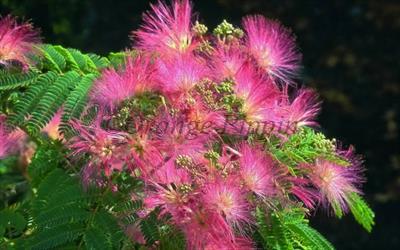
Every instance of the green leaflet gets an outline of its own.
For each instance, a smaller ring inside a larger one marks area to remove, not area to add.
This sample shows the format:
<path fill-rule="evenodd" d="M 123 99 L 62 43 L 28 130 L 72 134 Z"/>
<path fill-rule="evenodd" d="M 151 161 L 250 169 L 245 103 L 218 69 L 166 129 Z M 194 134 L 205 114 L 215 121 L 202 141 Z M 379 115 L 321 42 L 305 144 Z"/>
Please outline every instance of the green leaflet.
<path fill-rule="evenodd" d="M 290 232 L 295 235 L 299 243 L 298 244 L 303 246 L 306 250 L 307 248 L 314 249 L 334 249 L 334 248 L 331 243 L 326 240 L 319 232 L 309 226 L 308 224 L 304 223 L 294 223 L 290 224 L 290 223 L 285 226 L 290 230 Z"/>
<path fill-rule="evenodd" d="M 18 126 L 24 124 L 26 118 L 34 109 L 39 102 L 41 98 L 45 93 L 48 87 L 51 86 L 58 77 L 56 73 L 52 72 L 48 72 L 48 73 L 40 75 L 37 80 L 35 84 L 30 87 L 18 101 L 15 107 L 14 112 L 10 114 L 9 119 L 9 123 L 14 124 L 12 125 Z"/>
<path fill-rule="evenodd" d="M 104 234 L 104 232 L 100 231 L 100 229 L 94 227 L 90 227 L 85 233 L 83 237 L 84 237 L 84 241 L 86 245 L 86 249 L 91 250 L 105 250 L 112 249 L 111 243 L 109 239 L 108 235 Z"/>
<path fill-rule="evenodd" d="M 13 235 L 17 235 L 21 234 L 27 225 L 27 222 L 23 216 L 18 212 L 11 209 L 6 209 L 1 211 L 0 212 L 0 237 L 2 237 L 5 233 L 9 235 L 9 236 Z"/>
<path fill-rule="evenodd" d="M 38 78 L 39 74 L 36 72 L 31 71 L 27 72 L 12 74 L 8 74 L 5 72 L 1 72 L 0 75 L 0 91 L 12 90 L 24 87 L 26 87 L 34 83 L 35 83 Z"/>
<path fill-rule="evenodd" d="M 47 142 L 39 146 L 28 168 L 33 188 L 33 197 L 25 205 L 26 212 L 22 213 L 18 210 L 6 210 L 0 211 L 0 233 L 7 233 L 7 242 L 4 242 L 6 248 L 12 245 L 17 249 L 77 249 L 80 245 L 81 249 L 120 249 L 123 243 L 128 241 L 119 224 L 117 214 L 113 207 L 122 207 L 127 210 L 137 205 L 127 203 L 130 196 L 118 197 L 107 189 L 94 189 L 90 192 L 83 191 L 78 175 L 69 173 L 65 169 L 65 151 L 59 142 Z M 29 219 L 28 229 L 25 227 Z M 24 237 L 19 237 L 22 233 Z"/>
<path fill-rule="evenodd" d="M 138 200 L 137 201 L 127 200 L 129 201 L 119 203 L 115 206 L 114 211 L 116 215 L 124 225 L 131 225 L 135 224 L 138 220 L 138 215 L 136 214 L 143 206 L 142 201 Z"/>
<path fill-rule="evenodd" d="M 162 230 L 159 249 L 162 250 L 182 250 L 186 249 L 186 242 L 184 234 L 180 231 L 177 230 L 171 226 L 166 225 Z"/>
<path fill-rule="evenodd" d="M 124 65 L 125 63 L 126 57 L 134 57 L 136 56 L 136 52 L 134 51 L 128 51 L 126 52 L 111 52 L 108 57 L 110 61 L 110 64 L 114 66 L 115 67 L 119 67 Z"/>
<path fill-rule="evenodd" d="M 88 97 L 88 93 L 92 86 L 93 82 L 96 77 L 96 74 L 88 74 L 81 78 L 79 82 L 77 83 L 75 87 L 68 96 L 65 101 L 63 108 L 63 112 L 61 120 L 62 122 L 60 129 L 62 132 L 66 132 L 69 127 L 68 123 L 71 119 L 75 118 L 79 118 L 85 107 Z"/>
<path fill-rule="evenodd" d="M 109 61 L 105 58 L 92 54 L 82 54 L 78 49 L 65 48 L 59 45 L 52 47 L 63 56 L 66 62 L 66 68 L 79 72 L 83 74 L 95 73 L 99 71 L 99 69 L 109 66 Z"/>
<path fill-rule="evenodd" d="M 278 139 L 273 137 L 265 139 L 265 143 L 267 147 L 278 160 L 287 166 L 292 175 L 296 175 L 300 172 L 297 168 L 298 164 L 305 163 L 313 163 L 318 158 L 323 158 L 336 163 L 345 167 L 349 165 L 350 163 L 336 153 L 335 142 L 326 138 L 323 134 L 316 132 L 312 129 L 307 127 L 303 127 L 296 133 L 289 136 L 287 141 L 282 144 Z"/>
<path fill-rule="evenodd" d="M 256 213 L 258 232 L 262 240 L 261 244 L 266 248 L 271 249 L 293 249 L 293 246 L 290 241 L 291 240 L 288 233 L 285 229 L 284 225 L 276 214 L 272 213 L 268 218 L 266 214 L 261 208 L 257 208 Z"/>
<path fill-rule="evenodd" d="M 63 55 L 58 52 L 52 45 L 44 44 L 39 47 L 39 48 L 44 59 L 42 62 L 43 63 L 43 67 L 49 69 L 47 70 L 55 71 L 59 73 L 64 72 L 62 71 L 66 68 L 67 62 Z"/>
<path fill-rule="evenodd" d="M 18 93 L 15 107 L 11 108 L 10 115 L 8 121 L 13 126 L 22 128 L 31 135 L 35 135 L 39 133 L 41 129 L 45 127 L 54 115 L 63 107 L 62 122 L 59 131 L 64 133 L 68 131 L 68 122 L 74 118 L 79 118 L 85 107 L 88 98 L 88 94 L 95 79 L 103 68 L 107 67 L 111 64 L 108 59 L 94 54 L 84 54 L 75 49 L 65 48 L 59 45 L 54 45 L 45 44 L 38 47 L 41 52 L 39 56 L 33 57 L 33 63 L 35 66 L 32 71 L 12 74 L 9 72 L 0 71 L 0 90 L 18 90 L 25 87 L 22 92 Z M 7 96 L 1 98 L 6 100 Z"/>
<path fill-rule="evenodd" d="M 26 125 L 27 129 L 30 134 L 34 134 L 39 132 L 43 128 L 44 128 L 59 109 L 64 102 L 68 95 L 71 90 L 79 80 L 80 77 L 79 74 L 74 71 L 70 71 L 65 74 L 59 77 L 47 90 L 44 94 L 31 114 L 31 116 Z"/>
<path fill-rule="evenodd" d="M 36 60 L 36 65 L 43 71 L 54 71 L 60 73 L 70 71 L 75 71 L 81 74 L 95 73 L 108 66 L 109 66 L 110 62 L 107 58 L 103 57 L 93 54 L 85 54 L 76 49 L 69 48 L 65 48 L 59 45 L 44 44 L 38 47 L 41 52 L 41 56 L 35 58 Z"/>
<path fill-rule="evenodd" d="M 353 193 L 349 195 L 349 199 L 348 204 L 353 215 L 357 222 L 365 228 L 368 232 L 372 232 L 372 226 L 375 224 L 374 219 L 375 215 L 366 202 L 356 193 Z"/>
<path fill-rule="evenodd" d="M 319 233 L 308 225 L 308 220 L 305 219 L 304 211 L 298 208 L 286 209 L 282 211 L 276 211 L 272 212 L 267 216 L 265 212 L 261 208 L 257 208 L 256 213 L 258 232 L 259 237 L 264 248 L 271 249 L 334 249 L 334 247 Z"/>
<path fill-rule="evenodd" d="M 87 244 L 87 248 L 92 249 L 96 242 L 102 242 L 103 249 L 116 249 L 123 238 L 124 234 L 118 232 L 120 229 L 115 219 L 106 211 L 91 208 L 94 203 L 89 202 L 87 194 L 82 191 L 79 183 L 76 178 L 72 178 L 61 170 L 57 169 L 50 172 L 40 185 L 37 193 L 37 197 L 32 201 L 32 220 L 37 229 L 25 240 L 24 244 L 35 246 L 39 249 L 50 249 L 64 244 L 69 242 L 78 240 L 80 246 Z M 51 185 L 53 188 L 53 192 L 46 192 Z M 98 198 L 92 197 L 94 201 L 98 202 Z M 53 236 L 48 238 L 44 236 L 50 234 Z M 95 237 L 98 241 L 92 241 Z"/>
<path fill-rule="evenodd" d="M 79 223 L 67 223 L 69 224 L 64 224 L 48 228 L 45 230 L 35 233 L 22 243 L 23 247 L 21 248 L 36 250 L 53 249 L 66 243 L 71 242 L 75 240 L 84 232 L 85 228 L 83 224 Z"/>
<path fill-rule="evenodd" d="M 152 245 L 158 240 L 162 237 L 161 236 L 159 230 L 159 225 L 156 214 L 153 210 L 153 212 L 140 222 L 140 228 L 146 241 L 147 245 L 151 246 Z"/>
<path fill-rule="evenodd" d="M 36 189 L 43 180 L 51 171 L 55 169 L 60 168 L 65 165 L 65 150 L 62 145 L 60 141 L 52 141 L 47 143 L 46 143 L 37 148 L 35 153 L 31 160 L 31 162 L 28 168 L 28 173 L 31 179 L 31 185 Z"/>

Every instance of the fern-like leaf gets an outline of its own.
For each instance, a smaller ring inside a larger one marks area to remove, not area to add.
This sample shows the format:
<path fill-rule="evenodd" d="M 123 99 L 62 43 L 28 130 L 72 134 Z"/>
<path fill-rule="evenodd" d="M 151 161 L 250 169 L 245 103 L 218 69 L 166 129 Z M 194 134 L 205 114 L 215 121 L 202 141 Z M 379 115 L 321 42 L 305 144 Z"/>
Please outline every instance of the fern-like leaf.
<path fill-rule="evenodd" d="M 48 73 L 40 75 L 37 80 L 35 84 L 28 89 L 24 94 L 22 98 L 18 101 L 15 107 L 15 111 L 9 117 L 9 123 L 17 126 L 23 124 L 25 118 L 33 109 L 41 99 L 43 95 L 47 90 L 54 82 L 58 76 L 55 72 L 49 72 Z"/>
<path fill-rule="evenodd" d="M 333 250 L 334 248 L 331 243 L 326 240 L 319 232 L 312 228 L 308 225 L 304 223 L 290 223 L 286 226 L 303 244 L 312 249 L 316 249 Z"/>
<path fill-rule="evenodd" d="M 41 69 L 47 71 L 54 71 L 59 73 L 64 72 L 71 71 L 75 71 L 81 74 L 97 73 L 103 68 L 107 67 L 110 63 L 108 59 L 94 54 L 84 54 L 76 49 L 69 48 L 65 48 L 59 45 L 54 45 L 45 44 L 40 47 L 43 56 L 36 58 L 37 64 L 41 65 Z"/>
<path fill-rule="evenodd" d="M 94 66 L 99 70 L 107 67 L 110 65 L 110 61 L 106 58 L 105 57 L 101 57 L 95 54 L 90 53 L 86 56 L 91 60 L 88 60 L 88 63 L 89 67 L 93 67 Z"/>
<path fill-rule="evenodd" d="M 32 72 L 13 74 L 9 74 L 0 76 L 0 91 L 12 90 L 17 89 L 22 87 L 26 87 L 34 83 L 35 83 L 39 76 L 37 72 L 34 72 L 30 71 Z"/>
<path fill-rule="evenodd" d="M 85 107 L 88 97 L 88 93 L 92 85 L 96 75 L 93 74 L 89 74 L 83 77 L 82 77 L 78 84 L 76 85 L 74 90 L 70 94 L 67 98 L 64 105 L 62 119 L 61 117 L 62 123 L 60 127 L 62 132 L 66 132 L 68 126 L 68 122 L 73 118 L 79 118 Z"/>
<path fill-rule="evenodd" d="M 176 229 L 169 225 L 164 225 L 162 226 L 161 235 L 162 233 L 159 243 L 159 249 L 162 250 L 182 250 L 186 249 L 186 242 L 184 234 L 180 231 Z"/>
<path fill-rule="evenodd" d="M 9 236 L 13 236 L 17 234 L 21 234 L 25 228 L 27 224 L 27 222 L 23 216 L 18 212 L 14 211 L 10 209 L 7 209 L 0 211 L 0 237 L 2 237 L 5 232 L 8 231 L 7 233 Z"/>
<path fill-rule="evenodd" d="M 70 50 L 63 47 L 59 45 L 54 46 L 54 48 L 57 52 L 58 52 L 65 58 L 66 62 L 68 68 L 79 72 L 83 72 L 86 66 L 86 62 L 85 59 L 81 60 L 78 59 L 78 61 L 72 54 Z"/>
<path fill-rule="evenodd" d="M 64 244 L 68 242 L 72 242 L 73 241 L 82 235 L 85 229 L 84 225 L 80 223 L 73 223 L 69 224 L 65 224 L 55 227 L 51 227 L 47 229 L 43 230 L 32 235 L 28 240 L 24 242 L 25 249 L 38 250 L 53 249 Z"/>
<path fill-rule="evenodd" d="M 41 53 L 45 60 L 44 61 L 45 67 L 52 71 L 56 71 L 60 73 L 66 68 L 67 62 L 62 54 L 57 51 L 54 47 L 54 46 L 47 44 L 45 44 L 40 47 Z"/>
<path fill-rule="evenodd" d="M 97 228 L 92 227 L 87 230 L 86 230 L 83 238 L 86 245 L 86 249 L 91 250 L 105 250 L 112 249 L 111 242 L 110 244 L 109 236 L 104 234 L 105 233 L 101 231 Z"/>
<path fill-rule="evenodd" d="M 114 249 L 118 249 L 121 241 L 123 240 L 124 236 L 124 234 L 121 228 L 118 224 L 115 218 L 108 212 L 106 210 L 100 209 L 95 215 L 94 217 L 93 224 L 96 228 L 101 228 L 104 235 L 106 235 L 108 240 L 113 247 Z"/>
<path fill-rule="evenodd" d="M 64 75 L 59 77 L 54 84 L 50 86 L 37 105 L 32 113 L 31 117 L 27 124 L 28 131 L 32 134 L 38 133 L 51 119 L 61 106 L 66 98 L 71 89 L 75 86 L 76 83 L 79 79 L 79 74 L 74 71 L 70 71 Z"/>
<path fill-rule="evenodd" d="M 365 228 L 368 232 L 372 232 L 372 227 L 374 224 L 374 219 L 375 215 L 373 211 L 369 208 L 368 204 L 356 193 L 352 193 L 349 197 L 349 206 L 351 211 L 357 222 Z"/>
<path fill-rule="evenodd" d="M 90 213 L 81 207 L 80 203 L 75 202 L 68 204 L 62 204 L 58 206 L 52 206 L 48 209 L 41 211 L 39 215 L 35 217 L 35 223 L 38 227 L 39 231 L 45 228 L 53 227 L 57 225 L 67 224 L 71 223 L 87 221 L 90 217 Z"/>
<path fill-rule="evenodd" d="M 28 168 L 28 174 L 31 180 L 31 185 L 36 188 L 45 178 L 51 171 L 59 167 L 62 167 L 65 163 L 65 155 L 63 147 L 60 141 L 52 141 L 49 143 L 44 143 L 37 148 L 35 153 L 31 160 L 31 162 Z"/>
<path fill-rule="evenodd" d="M 261 237 L 263 246 L 269 249 L 322 249 L 333 250 L 334 248 L 322 235 L 308 225 L 308 221 L 304 217 L 304 210 L 297 208 L 293 208 L 280 211 L 271 212 L 271 214 L 267 217 L 262 209 L 256 209 L 256 216 L 258 224 L 258 235 Z"/>
<path fill-rule="evenodd" d="M 144 219 L 140 222 L 140 228 L 143 235 L 146 241 L 146 244 L 150 246 L 160 239 L 161 236 L 158 228 L 158 224 L 159 224 L 157 220 L 156 214 L 154 211 L 151 213 Z"/>

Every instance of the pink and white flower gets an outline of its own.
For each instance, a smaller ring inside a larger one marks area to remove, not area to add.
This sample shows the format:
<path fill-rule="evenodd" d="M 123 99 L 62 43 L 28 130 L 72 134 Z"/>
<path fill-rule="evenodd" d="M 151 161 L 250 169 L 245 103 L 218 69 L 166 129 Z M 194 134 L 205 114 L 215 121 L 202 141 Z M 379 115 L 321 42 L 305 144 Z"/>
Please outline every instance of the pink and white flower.
<path fill-rule="evenodd" d="M 144 14 L 143 17 L 144 23 L 139 30 L 133 33 L 133 38 L 137 40 L 135 44 L 137 48 L 152 53 L 156 53 L 163 57 L 167 57 L 185 54 L 192 52 L 197 47 L 198 43 L 192 31 L 193 16 L 191 3 L 187 0 L 174 0 L 171 7 L 167 6 L 161 1 L 155 5 L 151 5 L 151 11 Z"/>
<path fill-rule="evenodd" d="M 98 103 L 104 107 L 111 108 L 111 109 L 123 101 L 148 91 L 156 89 L 155 75 L 155 70 L 153 65 L 150 61 L 150 58 L 140 55 L 135 58 L 126 58 L 125 68 L 120 72 L 116 71 L 113 67 L 104 71 L 100 79 L 96 81 L 92 92 L 91 97 L 94 102 Z"/>
<path fill-rule="evenodd" d="M 245 40 L 245 45 L 248 49 L 250 54 L 254 57 L 260 67 L 266 71 L 273 79 L 279 80 L 285 83 L 290 83 L 292 78 L 297 75 L 300 68 L 301 54 L 297 51 L 294 38 L 289 31 L 278 22 L 265 19 L 263 16 L 258 15 L 254 16 L 248 16 L 243 19 L 243 25 L 246 33 Z"/>
<path fill-rule="evenodd" d="M 10 15 L 0 19 L 0 64 L 6 65 L 6 66 L 14 60 L 15 60 L 22 64 L 25 69 L 28 67 L 29 63 L 28 55 L 33 52 L 34 48 L 36 44 L 40 43 L 40 39 L 37 31 L 33 27 L 30 23 L 26 22 L 21 24 L 18 24 L 15 18 Z"/>

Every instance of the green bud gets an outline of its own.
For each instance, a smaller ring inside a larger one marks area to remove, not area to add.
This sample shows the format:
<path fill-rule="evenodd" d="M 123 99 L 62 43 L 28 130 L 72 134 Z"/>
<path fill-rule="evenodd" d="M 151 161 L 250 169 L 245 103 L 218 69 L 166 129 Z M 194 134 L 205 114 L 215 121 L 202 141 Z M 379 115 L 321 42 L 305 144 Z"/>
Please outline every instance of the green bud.
<path fill-rule="evenodd" d="M 207 33 L 208 29 L 206 25 L 202 24 L 197 21 L 196 21 L 195 25 L 192 28 L 192 30 L 196 35 L 201 36 Z"/>

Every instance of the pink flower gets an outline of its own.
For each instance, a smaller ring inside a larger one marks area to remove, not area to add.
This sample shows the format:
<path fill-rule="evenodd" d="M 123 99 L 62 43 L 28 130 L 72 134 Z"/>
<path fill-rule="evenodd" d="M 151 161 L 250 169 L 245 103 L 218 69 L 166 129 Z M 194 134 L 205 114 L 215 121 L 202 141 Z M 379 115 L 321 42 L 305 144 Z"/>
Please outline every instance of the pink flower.
<path fill-rule="evenodd" d="M 134 242 L 145 245 L 146 243 L 145 239 L 140 229 L 140 226 L 138 222 L 135 222 L 137 223 L 127 225 L 124 229 L 126 235 Z"/>
<path fill-rule="evenodd" d="M 330 161 L 323 159 L 317 159 L 313 166 L 307 166 L 310 170 L 309 177 L 312 183 L 319 191 L 321 195 L 321 201 L 326 206 L 330 205 L 336 214 L 340 215 L 348 210 L 348 203 L 352 201 L 349 198 L 352 193 L 361 193 L 359 186 L 363 180 L 360 175 L 361 171 L 360 162 L 352 156 L 352 148 L 345 152 L 349 157 L 351 153 L 351 158 L 348 159 L 352 161 L 352 166 L 342 166 Z"/>
<path fill-rule="evenodd" d="M 280 99 L 280 94 L 278 90 L 271 80 L 262 76 L 255 71 L 249 63 L 244 65 L 235 76 L 234 93 L 243 101 L 242 110 L 245 116 L 245 120 L 248 122 L 273 121 L 274 117 L 272 112 L 275 104 Z"/>
<path fill-rule="evenodd" d="M 3 159 L 10 155 L 14 154 L 18 152 L 20 148 L 19 142 L 25 137 L 24 133 L 20 130 L 9 131 L 7 130 L 5 122 L 6 118 L 5 116 L 0 115 L 0 159 Z"/>
<path fill-rule="evenodd" d="M 179 54 L 184 54 L 193 51 L 199 42 L 195 39 L 191 29 L 192 27 L 192 6 L 188 0 L 174 0 L 171 7 L 167 6 L 162 2 L 160 2 L 156 5 L 151 5 L 152 11 L 148 12 L 143 15 L 144 23 L 138 31 L 133 32 L 133 38 L 138 38 L 136 43 L 138 48 L 147 51 L 151 53 L 155 52 L 163 56 L 173 56 Z"/>
<path fill-rule="evenodd" d="M 281 115 L 282 119 L 281 122 L 289 124 L 295 129 L 304 126 L 317 126 L 318 124 L 315 120 L 318 113 L 320 109 L 320 102 L 318 101 L 318 97 L 315 92 L 309 89 L 302 89 L 297 92 L 296 96 L 293 101 L 289 105 L 288 100 L 280 104 L 280 105 L 277 109 L 277 113 Z"/>
<path fill-rule="evenodd" d="M 159 148 L 158 142 L 152 138 L 152 127 L 156 125 L 151 121 L 146 121 L 142 124 L 136 123 L 135 126 L 136 133 L 129 135 L 127 139 L 127 149 L 130 155 L 134 160 L 134 164 L 129 164 L 131 168 L 137 167 L 141 170 L 141 174 L 145 176 L 152 173 L 153 170 L 158 167 L 163 163 L 163 157 Z"/>
<path fill-rule="evenodd" d="M 46 126 L 42 130 L 42 132 L 46 133 L 51 139 L 55 140 L 59 139 L 63 139 L 63 135 L 59 133 L 59 128 L 61 121 L 62 113 L 62 109 L 60 109 L 54 116 Z"/>
<path fill-rule="evenodd" d="M 173 164 L 166 164 L 158 169 L 158 170 L 154 172 L 153 176 L 151 178 L 152 181 L 163 184 L 172 184 L 170 183 L 179 184 L 191 184 L 192 180 L 189 174 L 185 169 L 176 167 L 174 163 L 175 162 L 169 162 Z"/>
<path fill-rule="evenodd" d="M 251 250 L 258 249 L 255 246 L 254 241 L 253 243 L 251 239 L 241 236 L 243 237 L 236 237 L 235 242 L 236 240 L 237 249 L 240 250 Z"/>
<path fill-rule="evenodd" d="M 0 64 L 7 65 L 14 60 L 15 60 L 21 63 L 25 69 L 28 67 L 29 61 L 27 55 L 32 52 L 35 44 L 40 42 L 37 31 L 35 31 L 30 23 L 26 23 L 18 24 L 15 18 L 9 15 L 5 17 L 0 20 Z"/>
<path fill-rule="evenodd" d="M 171 114 L 164 113 L 159 116 L 156 120 L 154 130 L 155 139 L 154 140 L 157 144 L 160 151 L 164 154 L 166 159 L 173 158 L 179 155 L 192 155 L 199 154 L 205 150 L 205 146 L 212 138 L 212 134 L 202 133 L 200 132 L 194 127 L 182 116 L 178 114 L 174 116 L 169 115 Z"/>
<path fill-rule="evenodd" d="M 85 126 L 78 122 L 74 121 L 73 120 L 72 125 L 78 135 L 72 138 L 68 146 L 72 149 L 72 156 L 88 154 L 91 156 L 88 165 L 88 171 L 93 171 L 92 167 L 94 166 L 103 170 L 106 176 L 110 175 L 113 169 L 121 170 L 124 163 L 122 157 L 118 156 L 119 152 L 120 152 L 119 147 L 125 143 L 126 137 L 125 133 L 114 131 L 106 131 L 97 124 L 90 126 Z"/>
<path fill-rule="evenodd" d="M 112 68 L 104 71 L 101 78 L 95 82 L 91 96 L 96 103 L 98 103 L 105 107 L 113 108 L 121 102 L 130 98 L 136 95 L 142 94 L 144 92 L 153 90 L 156 88 L 155 83 L 155 70 L 149 58 L 139 55 L 133 59 L 129 57 L 126 59 L 125 68 L 120 72 L 118 72 Z"/>
<path fill-rule="evenodd" d="M 177 224 L 190 220 L 192 209 L 191 209 L 196 193 L 192 188 L 190 175 L 183 169 L 177 169 L 173 164 L 169 164 L 162 167 L 154 173 L 154 176 L 148 176 L 146 179 L 146 196 L 144 199 L 144 203 L 147 210 L 150 211 L 159 206 L 161 209 L 161 215 L 167 214 L 171 215 Z"/>
<path fill-rule="evenodd" d="M 195 100 L 194 103 L 189 106 L 186 111 L 185 114 L 191 127 L 195 128 L 199 133 L 215 134 L 217 129 L 223 129 L 225 125 L 225 118 L 223 113 L 219 111 L 210 110 L 201 100 Z"/>
<path fill-rule="evenodd" d="M 207 66 L 200 60 L 202 59 L 192 56 L 182 56 L 172 59 L 160 59 L 157 61 L 158 77 L 158 81 L 160 86 L 160 90 L 174 103 L 178 103 L 186 100 L 185 99 L 194 86 L 207 77 L 209 73 Z"/>
<path fill-rule="evenodd" d="M 249 223 L 250 221 L 249 205 L 246 199 L 245 194 L 240 188 L 240 182 L 232 178 L 226 179 L 228 180 L 217 179 L 211 183 L 207 183 L 203 188 L 203 195 L 202 199 L 207 208 L 212 211 L 216 211 L 225 217 L 228 222 L 232 225 L 238 226 L 243 223 Z"/>
<path fill-rule="evenodd" d="M 274 177 L 273 161 L 261 147 L 252 147 L 247 144 L 242 144 L 239 148 L 241 155 L 239 159 L 240 169 L 240 175 L 245 187 L 253 192 L 259 196 L 263 197 L 274 194 L 276 192 L 275 188 Z"/>
<path fill-rule="evenodd" d="M 203 209 L 199 208 L 192 213 L 192 219 L 188 222 L 180 226 L 184 233 L 186 237 L 187 243 L 187 249 L 225 249 L 227 250 L 238 249 L 235 243 L 235 237 L 232 228 L 228 225 L 226 221 L 221 214 L 217 213 L 214 211 L 207 211 Z"/>
<path fill-rule="evenodd" d="M 237 45 L 233 45 L 229 46 L 219 45 L 213 53 L 211 58 L 213 63 L 213 71 L 217 79 L 221 80 L 228 79 L 233 79 L 234 77 L 245 63 L 246 63 L 248 59 L 242 48 Z"/>
<path fill-rule="evenodd" d="M 245 45 L 248 49 L 250 53 L 256 60 L 259 66 L 264 69 L 267 73 L 275 79 L 285 82 L 290 82 L 290 79 L 298 73 L 301 56 L 298 52 L 295 46 L 294 38 L 287 29 L 286 29 L 277 22 L 265 19 L 263 16 L 258 15 L 254 16 L 249 16 L 244 18 L 243 25 L 246 32 Z"/>
<path fill-rule="evenodd" d="M 304 203 L 304 205 L 310 209 L 312 209 L 315 207 L 316 203 L 320 201 L 320 195 L 317 190 L 311 187 L 312 183 L 309 179 L 301 178 L 302 177 L 298 177 L 294 178 L 288 178 L 292 185 L 292 187 L 290 190 L 291 193 Z"/>

